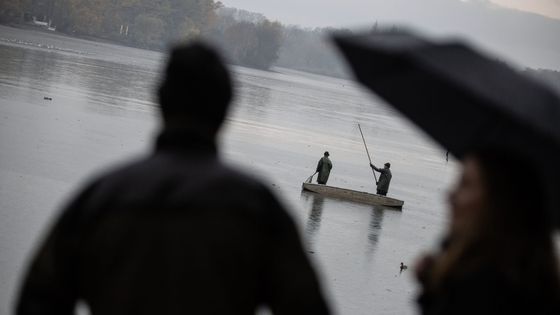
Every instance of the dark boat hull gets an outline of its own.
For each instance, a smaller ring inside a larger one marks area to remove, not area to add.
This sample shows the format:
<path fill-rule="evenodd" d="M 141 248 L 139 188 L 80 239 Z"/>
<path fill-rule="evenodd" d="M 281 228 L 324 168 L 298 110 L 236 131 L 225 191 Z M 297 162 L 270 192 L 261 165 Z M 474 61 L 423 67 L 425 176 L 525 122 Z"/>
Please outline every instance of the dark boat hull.
<path fill-rule="evenodd" d="M 363 192 L 347 189 L 329 186 L 310 183 L 303 183 L 302 188 L 304 190 L 320 194 L 325 196 L 338 198 L 366 204 L 377 205 L 394 208 L 402 211 L 402 208 L 404 201 L 384 196 Z"/>

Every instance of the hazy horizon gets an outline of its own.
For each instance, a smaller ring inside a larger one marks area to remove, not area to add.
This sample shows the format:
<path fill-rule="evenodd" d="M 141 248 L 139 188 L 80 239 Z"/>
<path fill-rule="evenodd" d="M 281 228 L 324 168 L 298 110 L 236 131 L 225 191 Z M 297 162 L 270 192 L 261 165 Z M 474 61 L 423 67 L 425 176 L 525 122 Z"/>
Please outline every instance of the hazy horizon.
<path fill-rule="evenodd" d="M 549 15 L 560 16 L 560 0 L 537 0 L 532 2 L 513 0 L 426 0 L 422 1 L 404 0 L 383 1 L 377 0 L 347 0 L 343 2 L 328 0 L 286 0 L 282 2 L 266 2 L 255 0 L 222 0 L 224 5 L 263 14 L 271 20 L 276 20 L 286 25 L 298 25 L 302 27 L 348 27 L 353 28 L 368 27 L 376 23 L 409 26 L 429 35 L 438 36 L 450 36 L 464 38 L 482 48 L 495 54 L 501 59 L 519 66 L 560 70 L 560 19 L 544 16 L 539 10 L 558 7 L 557 11 L 552 10 Z"/>
<path fill-rule="evenodd" d="M 431 7 L 438 2 L 459 3 L 471 3 L 487 5 L 495 5 L 503 9 L 508 9 L 525 13 L 534 14 L 560 21 L 560 0 L 534 0 L 530 1 L 524 0 L 425 0 L 421 3 L 417 3 L 413 0 L 394 0 L 390 3 L 377 0 L 347 0 L 343 2 L 332 0 L 286 0 L 281 3 L 273 3 L 256 0 L 221 0 L 224 5 L 263 14 L 272 20 L 276 20 L 287 25 L 296 25 L 304 27 L 346 27 L 369 23 L 374 20 L 369 12 L 375 12 L 376 8 L 383 14 L 392 6 L 405 12 L 417 5 Z M 328 10 L 333 8 L 337 9 L 324 15 L 322 10 Z M 305 10 L 306 8 L 313 9 L 320 6 L 320 10 Z"/>

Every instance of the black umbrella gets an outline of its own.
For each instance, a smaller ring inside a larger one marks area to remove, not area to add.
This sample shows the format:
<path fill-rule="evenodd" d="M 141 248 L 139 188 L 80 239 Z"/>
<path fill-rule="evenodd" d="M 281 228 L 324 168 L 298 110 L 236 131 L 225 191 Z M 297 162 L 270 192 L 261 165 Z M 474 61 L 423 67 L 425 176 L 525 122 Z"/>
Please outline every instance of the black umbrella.
<path fill-rule="evenodd" d="M 486 145 L 506 147 L 530 158 L 539 166 L 546 181 L 548 207 L 555 209 L 554 213 L 560 213 L 560 165 L 560 136 L 560 98 L 547 87 L 517 72 L 503 63 L 485 56 L 458 41 L 442 42 L 432 42 L 408 32 L 376 32 L 371 34 L 335 37 L 335 41 L 352 68 L 358 80 L 415 123 L 454 155 L 460 158 L 473 149 Z"/>

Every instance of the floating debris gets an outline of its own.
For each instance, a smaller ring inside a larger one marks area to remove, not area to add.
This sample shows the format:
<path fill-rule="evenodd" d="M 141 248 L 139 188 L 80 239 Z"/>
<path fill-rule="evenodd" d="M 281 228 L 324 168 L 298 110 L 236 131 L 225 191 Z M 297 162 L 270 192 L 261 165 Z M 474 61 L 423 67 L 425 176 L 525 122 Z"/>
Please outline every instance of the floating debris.
<path fill-rule="evenodd" d="M 408 266 L 406 265 L 402 262 L 400 264 L 400 270 L 401 274 L 404 270 L 407 270 Z"/>

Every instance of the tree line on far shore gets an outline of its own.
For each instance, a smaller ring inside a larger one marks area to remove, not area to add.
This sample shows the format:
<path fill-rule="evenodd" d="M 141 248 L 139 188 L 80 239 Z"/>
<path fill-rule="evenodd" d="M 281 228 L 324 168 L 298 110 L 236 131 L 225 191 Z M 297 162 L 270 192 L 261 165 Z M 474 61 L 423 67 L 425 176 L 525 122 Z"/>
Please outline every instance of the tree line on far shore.
<path fill-rule="evenodd" d="M 156 50 L 166 50 L 170 44 L 199 37 L 203 37 L 209 39 L 219 46 L 230 63 L 266 70 L 273 66 L 277 66 L 319 74 L 340 77 L 347 77 L 342 60 L 327 38 L 334 32 L 352 32 L 346 29 L 320 28 L 302 28 L 298 26 L 287 26 L 275 21 L 271 21 L 261 14 L 224 6 L 221 2 L 212 0 L 1 0 L 0 5 L 0 24 L 31 24 L 35 21 L 46 22 L 59 32 L 75 36 L 104 39 L 131 46 Z M 535 70 L 527 69 L 527 73 L 545 80 L 560 90 L 560 72 L 549 70 Z"/>
<path fill-rule="evenodd" d="M 261 14 L 238 9 L 225 7 L 221 2 L 212 0 L 3 0 L 0 4 L 0 24 L 33 24 L 33 20 L 50 23 L 59 32 L 79 37 L 98 38 L 136 47 L 157 50 L 166 50 L 170 44 L 198 37 L 208 38 L 219 46 L 230 63 L 262 69 L 268 69 L 275 65 L 327 75 L 343 76 L 341 63 L 323 37 L 331 29 L 305 29 L 293 26 L 285 26 L 275 21 L 271 21 Z"/>

